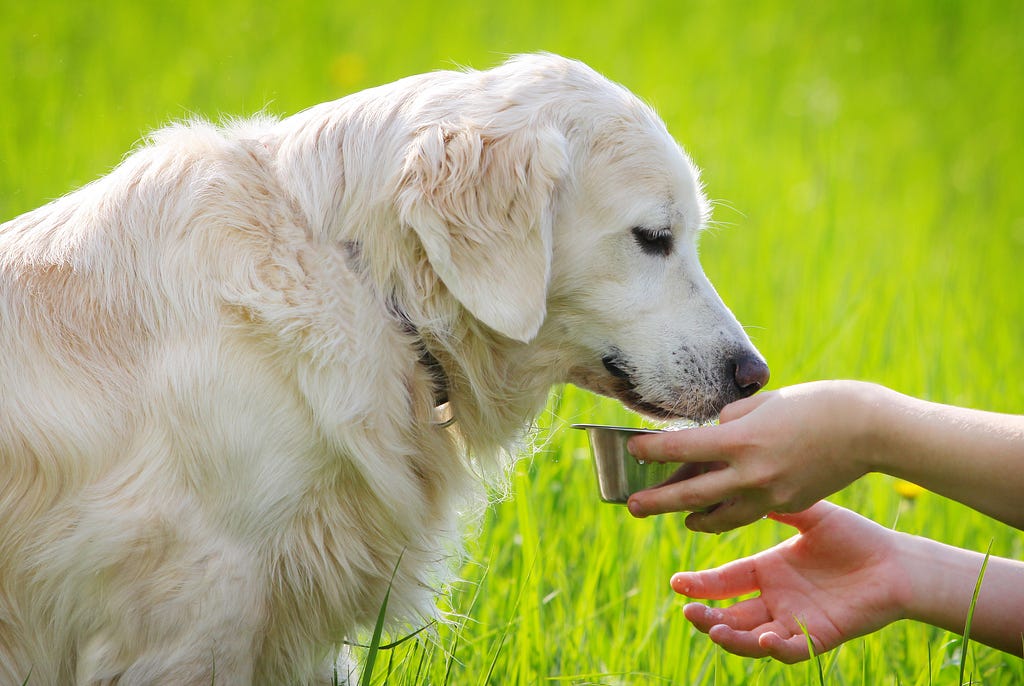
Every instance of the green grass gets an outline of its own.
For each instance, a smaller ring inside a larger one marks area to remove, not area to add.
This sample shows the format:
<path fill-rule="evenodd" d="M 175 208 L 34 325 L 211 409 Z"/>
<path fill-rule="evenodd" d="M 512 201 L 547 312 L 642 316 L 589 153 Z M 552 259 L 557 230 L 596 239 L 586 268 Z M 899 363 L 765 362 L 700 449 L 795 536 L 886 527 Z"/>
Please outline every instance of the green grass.
<path fill-rule="evenodd" d="M 931 0 L 886 2 L 565 2 L 293 2 L 277 6 L 230 0 L 170 3 L 0 0 L 0 220 L 9 218 L 107 172 L 147 130 L 190 114 L 291 113 L 311 104 L 412 73 L 457 65 L 492 66 L 508 53 L 543 49 L 582 59 L 652 102 L 704 171 L 716 224 L 700 246 L 706 271 L 772 364 L 773 387 L 827 376 L 869 379 L 933 400 L 1024 413 L 1024 292 L 1021 269 L 1024 264 L 1024 6 L 1011 2 Z M 372 682 L 402 684 L 802 684 L 818 682 L 817 669 L 731 657 L 689 627 L 667 582 L 673 570 L 714 565 L 768 547 L 790 533 L 770 521 L 716 537 L 687 534 L 678 515 L 634 522 L 622 508 L 597 503 L 582 435 L 565 429 L 568 422 L 625 419 L 616 404 L 566 387 L 539 422 L 539 448 L 512 473 L 511 497 L 489 508 L 468 542 L 471 559 L 451 597 L 454 625 L 378 654 Z M 950 633 L 902 622 L 844 647 L 820 662 L 824 684 L 950 684 L 961 673 L 959 644 Z M 878 521 L 960 546 L 1021 558 L 1023 535 L 931 494 L 903 502 L 886 477 L 870 477 L 835 498 Z M 971 643 L 965 673 L 983 684 L 1024 684 L 1022 661 Z"/>

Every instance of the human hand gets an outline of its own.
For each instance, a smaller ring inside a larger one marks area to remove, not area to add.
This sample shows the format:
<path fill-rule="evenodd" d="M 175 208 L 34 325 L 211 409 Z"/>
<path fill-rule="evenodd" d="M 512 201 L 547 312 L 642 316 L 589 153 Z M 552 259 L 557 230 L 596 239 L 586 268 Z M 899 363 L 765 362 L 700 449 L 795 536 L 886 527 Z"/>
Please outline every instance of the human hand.
<path fill-rule="evenodd" d="M 803 513 L 770 516 L 799 530 L 800 534 L 764 552 L 707 571 L 678 573 L 670 580 L 674 591 L 691 598 L 724 599 L 759 591 L 759 595 L 723 609 L 690 602 L 684 608 L 684 615 L 697 628 L 730 653 L 748 657 L 771 657 L 789 664 L 809 658 L 808 643 L 799 623 L 804 624 L 817 653 L 827 651 L 854 637 L 870 633 L 902 617 L 910 595 L 909 577 L 898 561 L 896 533 L 841 507 L 822 501 Z"/>
<path fill-rule="evenodd" d="M 799 385 L 763 393 L 732 403 L 722 410 L 719 425 L 633 437 L 628 449 L 640 459 L 694 463 L 718 463 L 707 473 L 634 494 L 629 501 L 629 512 L 640 517 L 674 511 L 691 511 L 685 525 L 694 531 L 719 532 L 745 525 L 771 512 L 798 512 L 839 490 L 869 471 L 871 411 L 882 402 L 881 395 L 890 391 L 872 384 L 848 381 L 825 381 Z"/>

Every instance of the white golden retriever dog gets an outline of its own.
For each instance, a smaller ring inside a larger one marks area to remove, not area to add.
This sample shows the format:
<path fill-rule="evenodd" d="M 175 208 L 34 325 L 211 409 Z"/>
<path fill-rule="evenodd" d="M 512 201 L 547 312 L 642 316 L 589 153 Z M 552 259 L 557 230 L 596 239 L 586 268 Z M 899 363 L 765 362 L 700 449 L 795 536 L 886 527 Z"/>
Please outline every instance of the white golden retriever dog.
<path fill-rule="evenodd" d="M 694 166 L 648 106 L 580 63 L 549 55 L 516 57 L 494 70 L 431 73 L 359 93 L 279 121 L 259 118 L 217 127 L 200 121 L 168 127 L 96 182 L 0 226 L 0 682 L 7 684 L 328 684 L 340 641 L 374 621 L 394 572 L 390 608 L 395 619 L 428 615 L 457 539 L 456 512 L 482 488 L 480 473 L 500 473 L 503 458 L 544 404 L 551 385 L 568 381 L 613 397 L 649 416 L 705 419 L 766 383 L 768 368 L 700 270 L 694 241 L 709 211 Z M 449 426 L 437 422 L 436 406 L 447 399 L 455 421 Z"/>

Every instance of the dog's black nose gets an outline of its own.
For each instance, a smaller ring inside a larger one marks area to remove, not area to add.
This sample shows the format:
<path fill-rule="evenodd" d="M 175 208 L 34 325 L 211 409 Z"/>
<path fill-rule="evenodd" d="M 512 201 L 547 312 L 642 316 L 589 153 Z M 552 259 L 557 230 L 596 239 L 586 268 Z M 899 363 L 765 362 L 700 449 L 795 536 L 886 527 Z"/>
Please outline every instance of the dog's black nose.
<path fill-rule="evenodd" d="M 766 362 L 759 356 L 755 354 L 741 354 L 731 361 L 733 372 L 734 381 L 742 396 L 746 397 L 752 395 L 762 388 L 769 380 L 770 372 Z"/>

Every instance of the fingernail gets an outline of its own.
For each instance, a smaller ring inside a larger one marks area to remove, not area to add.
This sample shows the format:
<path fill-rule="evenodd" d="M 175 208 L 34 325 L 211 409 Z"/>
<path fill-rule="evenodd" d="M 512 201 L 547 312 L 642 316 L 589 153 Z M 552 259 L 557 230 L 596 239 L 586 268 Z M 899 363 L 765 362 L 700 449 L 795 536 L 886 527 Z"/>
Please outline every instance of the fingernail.
<path fill-rule="evenodd" d="M 645 515 L 641 506 L 635 498 L 631 498 L 627 504 L 628 509 L 631 515 L 637 518 L 644 518 Z"/>

